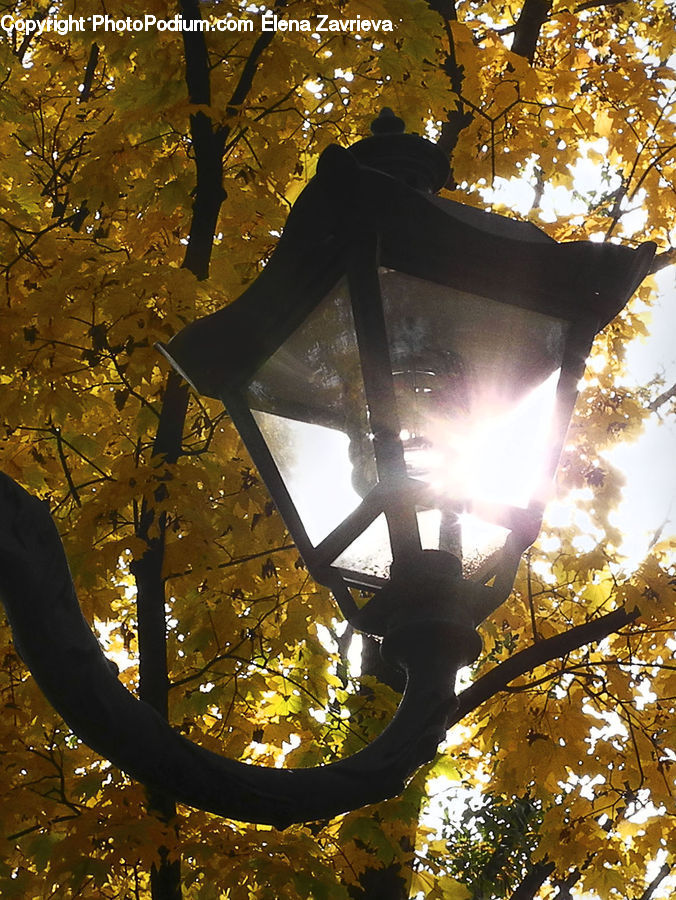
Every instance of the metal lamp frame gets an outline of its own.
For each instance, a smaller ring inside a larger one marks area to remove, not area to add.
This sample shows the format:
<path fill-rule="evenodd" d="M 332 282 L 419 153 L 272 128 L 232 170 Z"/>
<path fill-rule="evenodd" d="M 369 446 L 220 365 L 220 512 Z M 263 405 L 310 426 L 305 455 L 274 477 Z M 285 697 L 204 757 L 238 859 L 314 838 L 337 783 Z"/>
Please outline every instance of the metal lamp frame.
<path fill-rule="evenodd" d="M 545 488 L 556 468 L 588 353 L 596 333 L 622 309 L 646 273 L 656 247 L 651 242 L 633 250 L 614 245 L 577 242 L 558 244 L 534 226 L 437 198 L 430 192 L 442 185 L 449 165 L 431 143 L 410 135 L 380 133 L 347 149 L 330 146 L 319 160 L 317 173 L 297 200 L 276 249 L 255 282 L 228 307 L 188 325 L 160 350 L 198 392 L 223 400 L 314 579 L 332 589 L 343 614 L 356 628 L 382 637 L 382 656 L 406 672 L 406 688 L 395 717 L 376 741 L 352 757 L 315 769 L 271 772 L 237 764 L 237 779 L 249 784 L 247 820 L 282 824 L 336 814 L 398 793 L 413 772 L 432 757 L 458 707 L 454 680 L 459 668 L 476 660 L 482 646 L 475 627 L 509 596 L 522 553 L 539 533 Z M 408 476 L 397 421 L 394 385 L 379 279 L 380 266 L 503 303 L 553 316 L 569 323 L 556 396 L 555 422 L 542 489 L 526 509 L 493 506 L 488 517 L 510 530 L 504 545 L 470 578 L 463 578 L 459 560 L 447 552 L 421 550 L 415 505 L 433 504 L 429 486 Z M 354 511 L 314 546 L 246 399 L 247 387 L 262 366 L 345 276 L 348 283 L 378 480 Z M 394 555 L 389 580 L 366 576 L 335 566 L 336 557 L 384 512 Z M 349 588 L 368 588 L 374 596 L 360 609 Z"/>
<path fill-rule="evenodd" d="M 345 151 L 333 146 L 322 155 L 317 174 L 297 200 L 276 250 L 253 285 L 227 308 L 187 326 L 162 351 L 199 392 L 223 399 L 314 577 L 332 589 L 344 613 L 356 628 L 382 637 L 383 656 L 406 672 L 406 688 L 395 717 L 378 738 L 354 756 L 310 769 L 276 769 L 230 760 L 191 742 L 119 681 L 82 614 L 58 532 L 43 503 L 0 474 L 0 499 L 6 514 L 0 593 L 21 655 L 46 696 L 79 738 L 133 777 L 183 803 L 230 818 L 280 827 L 323 819 L 398 795 L 415 769 L 432 758 L 450 722 L 460 719 L 454 687 L 457 669 L 475 660 L 482 646 L 475 627 L 509 595 L 522 552 L 538 535 L 541 508 L 538 496 L 530 508 L 496 507 L 488 512 L 510 531 L 504 545 L 473 580 L 463 578 L 459 560 L 447 552 L 421 550 L 414 507 L 432 502 L 429 487 L 407 476 L 396 417 L 393 375 L 389 355 L 378 272 L 380 266 L 500 302 L 547 313 L 570 323 L 557 394 L 557 421 L 546 474 L 553 474 L 574 404 L 577 381 L 595 333 L 622 308 L 646 273 L 655 248 L 649 243 L 633 251 L 618 246 L 583 243 L 557 244 L 536 228 L 431 196 L 444 182 L 449 164 L 432 144 L 412 135 L 391 134 L 381 121 L 378 134 Z M 246 401 L 247 387 L 257 372 L 344 276 L 348 281 L 379 479 L 357 509 L 314 547 Z M 335 566 L 336 557 L 383 512 L 387 518 L 394 558 L 389 579 L 368 579 Z M 375 595 L 359 610 L 349 585 L 371 588 Z"/>
<path fill-rule="evenodd" d="M 558 461 L 577 396 L 577 386 L 596 333 L 622 309 L 646 273 L 656 247 L 649 242 L 634 250 L 616 245 L 587 242 L 557 243 L 532 225 L 468 207 L 424 193 L 379 170 L 359 163 L 365 145 L 377 140 L 380 154 L 387 152 L 386 135 L 364 140 L 348 151 L 331 145 L 319 160 L 317 174 L 299 197 L 275 252 L 254 284 L 228 307 L 189 325 L 160 350 L 199 392 L 223 400 L 314 579 L 332 589 L 344 616 L 355 624 L 361 616 L 349 587 L 378 591 L 387 584 L 387 579 L 350 571 L 333 562 L 381 513 L 386 516 L 395 564 L 421 552 L 415 507 L 434 505 L 429 486 L 407 476 L 399 430 L 393 427 L 397 415 L 378 272 L 380 266 L 567 321 L 568 329 L 556 395 L 554 425 L 542 482 L 527 510 L 505 506 L 483 507 L 484 516 L 511 531 L 533 531 L 533 521 L 539 519 Z M 284 342 L 336 284 L 347 275 L 379 480 L 356 508 L 318 544 L 313 544 L 245 398 L 246 387 L 257 370 Z M 498 560 L 492 559 L 471 577 L 483 582 L 493 577 Z"/>

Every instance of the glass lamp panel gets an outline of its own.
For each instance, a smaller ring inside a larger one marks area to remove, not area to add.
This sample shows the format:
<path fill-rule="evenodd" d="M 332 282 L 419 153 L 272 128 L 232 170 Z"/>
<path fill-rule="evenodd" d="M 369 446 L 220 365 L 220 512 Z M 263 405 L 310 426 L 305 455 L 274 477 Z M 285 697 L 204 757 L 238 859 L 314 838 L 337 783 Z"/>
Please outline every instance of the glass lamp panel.
<path fill-rule="evenodd" d="M 347 282 L 343 279 L 315 308 L 309 316 L 262 366 L 248 386 L 246 400 L 300 517 L 310 542 L 316 546 L 356 508 L 373 482 L 375 463 L 368 431 L 366 402 Z M 352 466 L 355 457 L 359 457 L 359 466 Z"/>
<path fill-rule="evenodd" d="M 526 507 L 538 487 L 544 470 L 556 398 L 556 388 L 569 324 L 562 319 L 463 292 L 396 271 L 382 269 L 381 283 L 395 387 L 408 475 L 429 485 L 459 512 L 467 511 L 474 502 Z"/>
<path fill-rule="evenodd" d="M 252 414 L 265 441 L 303 524 L 310 542 L 316 546 L 361 502 L 361 498 L 354 490 L 351 479 L 352 470 L 349 459 L 349 439 L 343 432 L 320 425 L 252 409 Z"/>
<path fill-rule="evenodd" d="M 442 510 L 438 508 L 418 509 L 417 515 L 421 541 L 423 549 L 441 550 L 451 553 L 462 561 L 464 577 L 469 577 L 496 551 L 502 548 L 508 533 L 508 529 L 482 519 L 467 512 L 455 513 Z"/>
<path fill-rule="evenodd" d="M 335 565 L 340 568 L 348 581 L 359 580 L 350 578 L 350 573 L 357 573 L 364 574 L 373 578 L 387 579 L 393 559 L 388 530 L 385 516 L 381 514 L 340 555 L 335 561 Z"/>

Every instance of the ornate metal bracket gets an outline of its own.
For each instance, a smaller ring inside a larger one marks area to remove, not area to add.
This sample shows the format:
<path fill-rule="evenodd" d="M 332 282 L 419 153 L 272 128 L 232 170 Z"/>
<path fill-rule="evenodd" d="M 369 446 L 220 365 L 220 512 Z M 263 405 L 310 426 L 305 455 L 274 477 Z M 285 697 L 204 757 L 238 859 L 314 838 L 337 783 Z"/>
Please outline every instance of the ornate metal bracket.
<path fill-rule="evenodd" d="M 474 660 L 481 647 L 471 614 L 464 612 L 463 583 L 446 554 L 424 555 L 420 565 L 401 567 L 375 606 L 365 608 L 363 625 L 366 630 L 385 633 L 384 653 L 407 671 L 406 689 L 394 719 L 375 741 L 348 759 L 311 769 L 277 769 L 243 764 L 205 750 L 180 735 L 148 705 L 137 699 L 122 685 L 81 612 L 60 538 L 45 504 L 29 494 L 7 476 L 0 473 L 0 503 L 4 512 L 0 529 L 0 592 L 19 652 L 46 697 L 80 739 L 131 776 L 150 787 L 160 788 L 178 801 L 226 817 L 283 828 L 291 824 L 326 818 L 398 795 L 417 768 L 433 758 L 457 704 L 453 683 L 458 667 Z M 493 589 L 474 584 L 469 590 L 485 592 Z"/>

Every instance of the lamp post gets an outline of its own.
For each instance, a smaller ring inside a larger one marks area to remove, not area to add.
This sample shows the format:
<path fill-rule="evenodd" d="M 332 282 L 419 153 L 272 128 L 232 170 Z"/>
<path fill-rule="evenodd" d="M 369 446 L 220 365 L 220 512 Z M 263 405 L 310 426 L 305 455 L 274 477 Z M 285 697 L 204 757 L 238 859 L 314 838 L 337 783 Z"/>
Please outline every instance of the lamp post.
<path fill-rule="evenodd" d="M 576 387 L 595 334 L 621 310 L 647 271 L 655 249 L 649 242 L 634 250 L 608 244 L 555 242 L 535 227 L 434 196 L 447 178 L 448 164 L 433 143 L 403 132 L 403 124 L 387 110 L 374 124 L 374 135 L 347 149 L 329 147 L 320 158 L 317 174 L 298 198 L 276 249 L 257 280 L 230 306 L 187 326 L 161 350 L 197 390 L 224 401 L 314 578 L 331 588 L 346 619 L 357 629 L 381 637 L 384 657 L 406 672 L 406 688 L 394 719 L 372 743 L 349 758 L 311 769 L 276 769 L 233 761 L 192 743 L 122 685 L 82 615 L 58 532 L 44 504 L 1 473 L 0 592 L 19 652 L 49 701 L 81 740 L 136 779 L 188 805 L 238 820 L 278 826 L 322 819 L 397 795 L 415 769 L 432 758 L 450 722 L 461 715 L 454 688 L 458 668 L 475 660 L 482 646 L 475 628 L 509 595 L 521 553 L 537 537 L 543 508 L 575 401 Z"/>
<path fill-rule="evenodd" d="M 536 227 L 435 196 L 448 177 L 448 163 L 434 143 L 404 132 L 401 120 L 385 109 L 373 126 L 374 135 L 346 149 L 331 145 L 320 157 L 316 174 L 296 202 L 279 243 L 258 279 L 232 305 L 188 325 L 160 350 L 198 392 L 223 400 L 314 579 L 332 589 L 343 615 L 355 628 L 383 638 L 383 656 L 407 672 L 407 688 L 395 720 L 374 744 L 348 762 L 345 771 L 364 781 L 365 802 L 372 793 L 368 777 L 399 783 L 433 755 L 455 703 L 454 682 L 458 668 L 475 660 L 482 646 L 475 627 L 509 595 L 522 552 L 534 541 L 573 409 L 577 385 L 595 335 L 622 309 L 648 270 L 655 248 L 650 242 L 635 250 L 607 243 L 555 242 Z"/>

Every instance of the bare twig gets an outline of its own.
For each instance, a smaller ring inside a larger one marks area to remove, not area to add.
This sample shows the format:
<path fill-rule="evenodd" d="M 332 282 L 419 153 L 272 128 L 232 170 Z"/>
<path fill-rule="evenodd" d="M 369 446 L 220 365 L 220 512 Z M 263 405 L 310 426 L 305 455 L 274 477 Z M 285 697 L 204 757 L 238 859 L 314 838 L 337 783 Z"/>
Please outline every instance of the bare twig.
<path fill-rule="evenodd" d="M 585 0 L 587 1 L 580 4 L 574 8 L 574 12 L 577 13 L 591 9 L 597 8 L 618 6 L 627 0 Z"/>
<path fill-rule="evenodd" d="M 653 412 L 657 411 L 657 410 L 671 399 L 676 397 L 676 382 L 672 386 L 663 392 L 648 405 L 648 408 Z"/>

